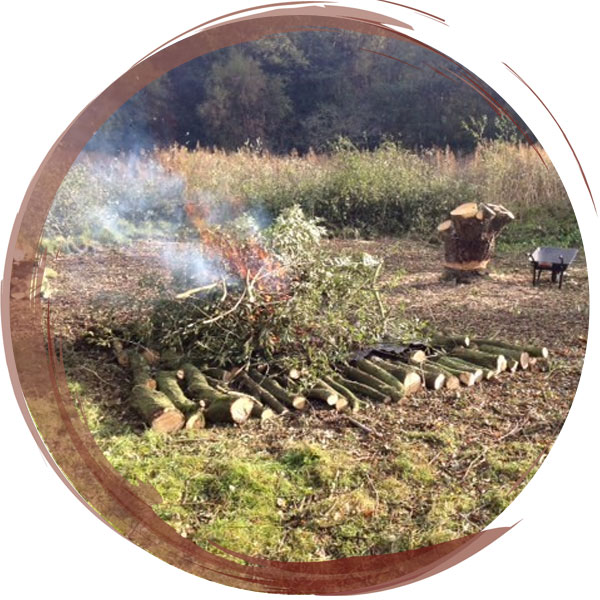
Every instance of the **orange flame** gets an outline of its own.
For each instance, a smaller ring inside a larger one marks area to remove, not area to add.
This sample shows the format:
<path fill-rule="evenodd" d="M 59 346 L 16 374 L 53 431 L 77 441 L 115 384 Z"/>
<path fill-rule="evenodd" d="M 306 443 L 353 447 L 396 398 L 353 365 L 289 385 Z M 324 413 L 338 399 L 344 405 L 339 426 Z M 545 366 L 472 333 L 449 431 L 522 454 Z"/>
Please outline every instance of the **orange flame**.
<path fill-rule="evenodd" d="M 256 238 L 249 238 L 240 242 L 208 225 L 206 221 L 206 208 L 197 204 L 187 204 L 185 208 L 188 218 L 197 230 L 205 250 L 212 258 L 220 261 L 228 272 L 253 285 L 255 289 L 274 294 L 285 295 L 288 285 L 285 268 L 281 261 L 267 251 Z"/>

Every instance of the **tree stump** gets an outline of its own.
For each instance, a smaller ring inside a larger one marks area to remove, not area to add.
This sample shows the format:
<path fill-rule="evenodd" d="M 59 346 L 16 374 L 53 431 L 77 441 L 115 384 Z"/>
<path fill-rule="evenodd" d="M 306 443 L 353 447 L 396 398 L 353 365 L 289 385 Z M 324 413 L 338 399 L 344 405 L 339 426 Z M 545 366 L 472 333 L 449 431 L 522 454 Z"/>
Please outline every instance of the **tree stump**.
<path fill-rule="evenodd" d="M 502 229 L 514 219 L 514 215 L 502 205 L 488 204 L 467 203 L 459 206 L 450 213 L 450 218 L 439 225 L 437 230 L 444 243 L 444 278 L 454 280 L 460 283 L 467 283 L 485 274 L 494 250 L 496 239 Z"/>

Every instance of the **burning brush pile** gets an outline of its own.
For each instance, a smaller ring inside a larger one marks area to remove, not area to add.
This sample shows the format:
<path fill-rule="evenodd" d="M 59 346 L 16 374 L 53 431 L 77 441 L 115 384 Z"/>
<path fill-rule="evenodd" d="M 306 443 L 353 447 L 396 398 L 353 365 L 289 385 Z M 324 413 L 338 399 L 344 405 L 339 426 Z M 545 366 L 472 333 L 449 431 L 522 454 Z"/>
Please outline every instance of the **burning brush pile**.
<path fill-rule="evenodd" d="M 185 210 L 199 237 L 211 281 L 182 278 L 187 288 L 157 302 L 150 316 L 126 336 L 133 344 L 127 349 L 120 340 L 112 343 L 118 362 L 132 373 L 131 405 L 151 428 L 163 432 L 200 428 L 216 423 L 243 423 L 251 417 L 266 419 L 319 406 L 344 413 L 353 423 L 367 429 L 350 415 L 371 404 L 396 402 L 424 387 L 453 389 L 497 376 L 502 372 L 528 368 L 534 360 L 547 358 L 546 348 L 523 348 L 493 340 L 477 340 L 475 350 L 467 337 L 422 336 L 423 342 L 404 343 L 417 335 L 418 328 L 383 306 L 378 284 L 383 262 L 367 254 L 335 254 L 321 242 L 325 231 L 316 221 L 306 218 L 298 206 L 286 210 L 269 226 L 262 229 L 245 213 L 223 225 L 208 224 L 204 207 L 190 204 Z"/>

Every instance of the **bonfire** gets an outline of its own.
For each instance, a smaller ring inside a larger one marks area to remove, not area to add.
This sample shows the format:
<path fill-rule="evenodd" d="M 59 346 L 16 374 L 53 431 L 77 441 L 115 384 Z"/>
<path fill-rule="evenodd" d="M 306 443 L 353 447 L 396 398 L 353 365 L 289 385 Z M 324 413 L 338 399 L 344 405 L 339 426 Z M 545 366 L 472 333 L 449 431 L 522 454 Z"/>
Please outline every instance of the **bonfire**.
<path fill-rule="evenodd" d="M 296 205 L 283 211 L 270 225 L 261 229 L 253 217 L 245 212 L 225 223 L 210 223 L 210 211 L 203 204 L 187 204 L 186 212 L 214 281 L 190 287 L 194 280 L 180 280 L 186 287 L 155 305 L 145 333 L 127 350 L 119 340 L 112 343 L 119 363 L 133 372 L 132 405 L 151 428 L 164 432 L 200 428 L 217 423 L 241 424 L 253 416 L 264 421 L 279 416 L 295 416 L 313 406 L 336 411 L 354 425 L 371 432 L 355 415 L 363 408 L 381 403 L 399 402 L 422 389 L 457 389 L 525 368 L 548 357 L 546 348 L 524 347 L 501 341 L 420 331 L 420 339 L 415 339 L 416 325 L 385 307 L 378 288 L 383 262 L 368 254 L 339 254 L 324 244 L 325 230 L 316 220 L 307 218 Z"/>

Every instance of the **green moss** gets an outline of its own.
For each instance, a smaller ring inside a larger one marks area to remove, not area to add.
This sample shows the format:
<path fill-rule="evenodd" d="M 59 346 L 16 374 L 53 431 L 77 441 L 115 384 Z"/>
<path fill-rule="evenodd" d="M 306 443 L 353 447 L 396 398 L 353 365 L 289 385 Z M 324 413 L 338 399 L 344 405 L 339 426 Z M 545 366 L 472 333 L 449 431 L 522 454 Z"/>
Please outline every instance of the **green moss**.
<path fill-rule="evenodd" d="M 486 456 L 487 462 L 487 469 L 484 475 L 491 478 L 500 483 L 508 481 L 515 481 L 519 479 L 532 469 L 539 455 L 539 449 L 531 443 L 525 442 L 510 442 L 505 444 L 500 448 L 495 448 L 489 451 Z"/>
<path fill-rule="evenodd" d="M 433 470 L 427 461 L 427 455 L 419 445 L 413 444 L 396 444 L 396 455 L 391 461 L 388 469 L 390 473 L 406 481 L 410 481 L 424 485 L 431 485 L 435 480 L 435 475 Z"/>
<path fill-rule="evenodd" d="M 485 460 L 471 468 L 471 476 L 458 486 L 457 478 L 485 448 L 475 445 L 460 447 L 458 431 L 446 425 L 426 432 L 410 431 L 387 443 L 388 450 L 375 462 L 366 462 L 352 450 L 355 432 L 347 432 L 326 444 L 285 441 L 275 448 L 257 450 L 248 437 L 207 430 L 164 435 L 148 430 L 133 429 L 122 416 L 123 407 L 112 408 L 91 397 L 86 386 L 73 380 L 68 387 L 107 459 L 132 484 L 143 482 L 153 486 L 164 500 L 153 508 L 158 516 L 183 535 L 209 551 L 219 553 L 209 541 L 248 554 L 283 560 L 309 561 L 406 550 L 453 539 L 479 530 L 507 506 L 517 493 L 511 489 L 536 459 L 541 448 L 527 442 L 506 441 L 486 451 Z M 448 479 L 448 465 L 457 465 L 456 477 Z M 487 482 L 483 493 L 473 482 Z"/>
<path fill-rule="evenodd" d="M 338 450 L 334 451 L 325 450 L 314 444 L 299 443 L 291 446 L 280 456 L 280 462 L 285 468 L 291 478 L 302 487 L 310 488 L 328 486 L 334 483 L 339 488 L 349 488 L 362 482 L 362 478 L 368 467 L 355 462 L 345 453 Z"/>
<path fill-rule="evenodd" d="M 437 429 L 422 431 L 412 431 L 405 434 L 408 439 L 422 440 L 432 446 L 454 448 L 456 445 L 456 432 L 453 426 L 444 426 Z"/>

